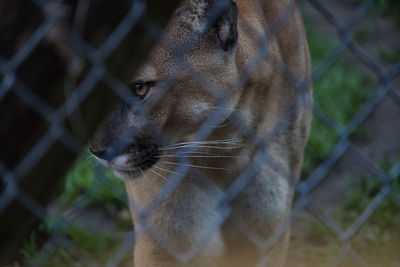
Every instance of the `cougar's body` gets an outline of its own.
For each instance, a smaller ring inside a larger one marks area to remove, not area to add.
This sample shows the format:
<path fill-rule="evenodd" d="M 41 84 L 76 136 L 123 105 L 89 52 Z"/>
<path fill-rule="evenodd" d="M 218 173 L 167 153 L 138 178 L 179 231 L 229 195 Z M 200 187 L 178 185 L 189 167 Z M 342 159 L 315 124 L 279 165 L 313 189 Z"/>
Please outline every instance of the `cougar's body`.
<path fill-rule="evenodd" d="M 172 69 L 179 72 L 170 87 L 149 110 L 145 117 L 147 122 L 135 123 L 137 114 L 132 107 L 120 107 L 97 133 L 92 143 L 92 151 L 105 150 L 121 135 L 133 128 L 138 133 L 131 141 L 131 151 L 127 150 L 111 160 L 102 160 L 105 164 L 114 168 L 118 176 L 124 178 L 131 203 L 131 209 L 137 235 L 134 253 L 135 266 L 261 266 L 283 266 L 288 244 L 288 231 L 281 236 L 269 253 L 263 253 L 262 248 L 287 217 L 290 211 L 296 179 L 299 175 L 311 119 L 311 85 L 295 88 L 293 82 L 309 80 L 311 67 L 307 43 L 299 10 L 288 0 L 245 0 L 229 1 L 228 7 L 193 48 L 184 52 L 185 62 L 181 68 L 176 68 L 179 62 L 170 46 L 170 40 L 183 41 L 193 31 L 201 31 L 204 24 L 202 20 L 216 1 L 188 0 L 183 5 L 167 27 L 166 36 L 153 50 L 150 56 L 133 80 L 137 87 L 144 81 L 154 84 L 144 101 L 150 101 L 158 96 L 157 82 L 168 75 Z M 195 147 L 195 157 L 186 158 L 186 164 L 193 165 L 179 182 L 176 173 L 180 163 L 173 146 L 166 146 L 155 137 L 147 124 L 155 126 L 174 143 L 186 142 L 179 147 Z M 218 108 L 227 110 L 217 124 L 207 126 L 213 128 L 207 139 L 210 144 L 190 143 L 194 135 L 203 124 Z M 156 146 L 149 152 L 155 156 L 151 164 L 138 163 L 137 156 L 140 152 L 140 142 Z M 218 105 L 212 94 L 228 92 L 234 85 L 238 88 L 228 99 L 223 109 Z M 248 129 L 252 129 L 257 136 L 268 139 L 266 147 L 244 134 Z M 188 69 L 194 69 L 202 78 L 195 79 Z M 242 184 L 234 184 L 240 177 Z M 304 96 L 298 98 L 302 89 Z M 254 164 L 259 159 L 262 163 Z M 169 188 L 174 188 L 168 195 Z"/>

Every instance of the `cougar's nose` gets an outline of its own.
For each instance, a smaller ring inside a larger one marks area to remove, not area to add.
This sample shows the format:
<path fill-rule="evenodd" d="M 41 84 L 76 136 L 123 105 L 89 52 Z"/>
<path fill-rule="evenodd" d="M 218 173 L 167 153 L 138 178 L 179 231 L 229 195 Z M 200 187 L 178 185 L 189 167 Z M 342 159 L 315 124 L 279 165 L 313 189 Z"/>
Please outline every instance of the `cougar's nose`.
<path fill-rule="evenodd" d="M 92 154 L 101 159 L 104 159 L 104 156 L 106 152 L 106 150 L 96 150 L 92 148 L 89 148 L 89 150 Z"/>

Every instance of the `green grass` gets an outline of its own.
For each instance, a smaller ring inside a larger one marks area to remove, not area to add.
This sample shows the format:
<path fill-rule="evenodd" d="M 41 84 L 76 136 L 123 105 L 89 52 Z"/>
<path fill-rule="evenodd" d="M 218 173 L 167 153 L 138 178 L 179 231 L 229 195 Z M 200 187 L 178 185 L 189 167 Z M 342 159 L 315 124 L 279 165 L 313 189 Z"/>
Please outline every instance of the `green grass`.
<path fill-rule="evenodd" d="M 400 26 L 400 2 L 397 0 L 376 0 L 374 1 L 370 1 L 371 3 L 371 10 L 370 15 L 372 18 L 377 17 L 388 17 L 393 19 L 396 24 Z M 368 0 L 343 0 L 347 3 L 354 4 L 361 4 L 367 1 Z"/>
<path fill-rule="evenodd" d="M 362 252 L 363 256 L 370 262 L 375 264 L 375 266 L 399 266 L 400 262 L 400 207 L 390 198 L 385 198 L 352 241 L 352 245 L 358 250 Z M 379 180 L 371 176 L 365 176 L 357 181 L 349 182 L 349 185 L 352 189 L 348 197 L 348 200 L 343 210 L 336 215 L 336 218 L 346 227 L 350 226 L 360 215 L 371 202 L 379 193 L 382 189 L 383 185 Z M 400 196 L 400 174 L 390 182 L 392 195 Z M 387 173 L 395 165 L 386 160 L 381 165 L 382 169 Z M 397 163 L 400 162 L 400 152 L 397 158 Z"/>
<path fill-rule="evenodd" d="M 104 168 L 100 168 L 97 173 L 92 164 L 88 163 L 88 154 L 84 153 L 78 159 L 67 175 L 63 185 L 63 192 L 58 201 L 58 214 L 70 209 L 77 209 L 84 213 L 86 208 L 101 207 L 113 220 L 114 227 L 117 231 L 106 230 L 99 232 L 95 231 L 87 226 L 83 226 L 73 222 L 68 222 L 60 217 L 50 217 L 40 224 L 37 228 L 25 242 L 21 250 L 21 254 L 24 262 L 34 262 L 42 249 L 46 241 L 56 232 L 60 234 L 67 239 L 74 248 L 72 251 L 62 246 L 52 245 L 54 249 L 41 260 L 40 266 L 58 267 L 69 266 L 86 266 L 90 263 L 97 264 L 102 264 L 115 255 L 116 251 L 121 243 L 125 232 L 134 229 L 130 219 L 119 215 L 123 211 L 127 211 L 127 203 L 125 187 L 122 181 L 114 176 L 111 171 Z M 129 252 L 125 261 L 131 263 Z M 92 222 L 97 224 L 102 222 Z"/>
<path fill-rule="evenodd" d="M 104 206 L 117 209 L 127 208 L 127 201 L 124 184 L 121 180 L 114 176 L 111 170 L 100 166 L 95 161 L 95 164 L 89 164 L 88 159 L 95 160 L 89 156 L 88 153 L 84 153 L 76 162 L 65 178 L 63 193 L 60 198 L 61 207 L 65 208 L 70 206 L 79 199 L 82 194 L 86 193 L 90 195 L 90 199 L 87 205 L 90 206 Z M 97 170 L 93 168 L 93 165 L 99 166 Z"/>
<path fill-rule="evenodd" d="M 62 219 L 59 219 L 52 227 L 48 221 L 41 224 L 35 232 L 31 234 L 30 238 L 25 242 L 21 251 L 25 261 L 37 266 L 50 267 L 75 266 L 87 266 L 90 264 L 95 264 L 100 265 L 112 258 L 116 253 L 121 244 L 124 237 L 122 233 L 117 233 L 109 231 L 94 232 L 91 228 L 80 226 L 74 223 L 62 221 Z M 45 245 L 51 235 L 54 235 L 55 231 L 62 233 L 62 236 L 68 240 L 68 245 L 72 245 L 72 249 L 57 243 L 52 243 L 47 248 Z M 129 254 L 124 261 L 129 261 Z"/>
<path fill-rule="evenodd" d="M 400 26 L 400 4 L 398 0 L 377 0 L 379 1 L 375 1 L 375 3 L 373 6 L 373 11 L 375 16 L 387 16 L 393 18 L 393 19 L 398 26 Z"/>
<path fill-rule="evenodd" d="M 364 210 L 374 197 L 376 197 L 382 189 L 383 185 L 381 181 L 371 175 L 367 175 L 358 180 L 350 179 L 348 183 L 350 188 L 352 189 L 348 197 L 348 200 L 344 209 L 343 213 L 340 218 L 344 225 L 348 225 L 355 220 L 360 213 Z M 369 222 L 375 225 L 385 231 L 392 227 L 400 229 L 400 207 L 395 204 L 390 198 L 387 198 L 381 203 L 379 208 L 370 219 Z M 390 182 L 390 184 L 393 194 L 400 197 L 400 174 Z M 388 173 L 396 165 L 388 160 L 385 160 L 381 165 L 382 170 Z M 400 153 L 398 153 L 397 160 L 400 163 Z"/>
<path fill-rule="evenodd" d="M 383 60 L 383 62 L 390 64 L 394 64 L 398 62 L 400 62 L 400 48 L 394 49 L 390 49 L 383 46 L 379 46 L 381 47 L 378 47 L 378 54 L 381 60 Z"/>
<path fill-rule="evenodd" d="M 342 59 L 339 59 L 324 75 L 321 80 L 317 81 L 314 85 L 314 100 L 338 125 L 345 126 L 358 111 L 365 102 L 373 93 L 376 89 L 369 78 L 360 70 L 355 66 L 350 65 Z M 312 170 L 326 158 L 336 145 L 338 138 L 335 132 L 327 126 L 316 116 L 314 116 L 310 137 L 306 150 L 303 168 L 303 177 L 308 176 Z M 306 27 L 313 65 L 313 70 L 318 69 L 323 61 L 331 50 L 337 45 L 337 41 L 328 37 L 323 36 L 315 31 L 309 23 L 306 23 Z"/>

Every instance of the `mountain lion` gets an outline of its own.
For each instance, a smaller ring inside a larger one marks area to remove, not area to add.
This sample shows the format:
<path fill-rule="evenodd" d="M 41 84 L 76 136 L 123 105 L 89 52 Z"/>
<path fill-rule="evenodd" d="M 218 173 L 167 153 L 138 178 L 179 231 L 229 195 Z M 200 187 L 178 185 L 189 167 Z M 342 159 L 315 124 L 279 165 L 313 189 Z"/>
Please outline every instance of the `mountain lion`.
<path fill-rule="evenodd" d="M 289 215 L 295 186 L 300 172 L 311 120 L 312 93 L 310 79 L 310 58 L 301 15 L 294 0 L 185 0 L 173 16 L 160 40 L 133 79 L 132 98 L 120 104 L 93 137 L 90 149 L 95 156 L 125 181 L 132 216 L 135 226 L 134 262 L 137 267 L 148 266 L 282 266 L 287 252 L 289 234 L 287 229 L 277 236 L 272 248 L 268 249 L 268 243 Z"/>

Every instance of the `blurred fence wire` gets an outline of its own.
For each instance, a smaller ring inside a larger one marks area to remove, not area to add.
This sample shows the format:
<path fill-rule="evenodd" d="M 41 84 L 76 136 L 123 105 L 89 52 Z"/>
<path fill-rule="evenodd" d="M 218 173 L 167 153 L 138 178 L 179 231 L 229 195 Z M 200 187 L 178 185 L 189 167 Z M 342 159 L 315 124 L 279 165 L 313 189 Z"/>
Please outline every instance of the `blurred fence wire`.
<path fill-rule="evenodd" d="M 345 22 L 318 0 L 293 1 L 266 32 L 270 37 L 277 34 L 292 16 L 296 6 L 306 1 L 329 22 L 337 31 L 338 43 L 307 79 L 303 80 L 295 76 L 283 62 L 276 62 L 271 58 L 275 68 L 299 91 L 298 99 L 293 103 L 268 136 L 260 136 L 238 116 L 231 116 L 233 124 L 258 147 L 258 152 L 248 167 L 238 175 L 234 183 L 220 196 L 220 218 L 206 234 L 210 237 L 229 215 L 229 205 L 247 184 L 252 176 L 262 165 L 267 164 L 279 172 L 288 172 L 268 151 L 268 142 L 287 128 L 286 122 L 300 109 L 314 109 L 314 115 L 335 132 L 339 138 L 335 147 L 322 163 L 313 170 L 311 174 L 300 182 L 297 187 L 297 196 L 288 220 L 266 241 L 249 234 L 249 238 L 263 251 L 268 251 L 287 229 L 305 208 L 336 234 L 341 243 L 342 250 L 336 262 L 338 266 L 348 252 L 352 250 L 351 241 L 353 237 L 385 199 L 390 198 L 400 206 L 400 198 L 392 192 L 391 181 L 400 174 L 399 163 L 389 171 L 385 171 L 365 156 L 350 139 L 351 134 L 357 129 L 387 96 L 400 106 L 400 95 L 392 86 L 392 81 L 400 73 L 400 61 L 388 68 L 384 68 L 371 56 L 353 40 L 351 30 L 368 15 L 375 1 L 365 1 L 357 9 L 349 20 Z M 105 84 L 109 90 L 123 100 L 129 99 L 130 89 L 108 69 L 107 61 L 110 56 L 134 27 L 141 27 L 156 40 L 161 37 L 162 29 L 146 15 L 146 0 L 128 0 L 130 8 L 101 45 L 96 48 L 80 35 L 79 29 L 84 23 L 84 14 L 76 17 L 74 29 L 66 28 L 68 24 L 61 24 L 67 14 L 66 5 L 62 1 L 50 0 L 25 0 L 34 3 L 40 12 L 35 19 L 41 21 L 11 56 L 0 55 L 0 106 L 7 95 L 11 94 L 22 100 L 32 110 L 41 116 L 41 120 L 49 124 L 47 129 L 30 149 L 24 153 L 18 164 L 10 168 L 4 162 L 0 162 L 1 191 L 0 198 L 0 212 L 4 212 L 13 201 L 17 201 L 41 221 L 51 216 L 45 206 L 19 187 L 19 183 L 48 153 L 56 142 L 60 142 L 78 156 L 83 146 L 80 140 L 65 122 L 70 119 L 100 81 Z M 310 194 L 325 178 L 346 151 L 351 151 L 352 155 L 381 183 L 380 191 L 354 223 L 347 229 L 343 229 L 318 208 Z M 369 98 L 347 125 L 341 127 L 317 102 L 313 107 L 305 97 L 306 89 L 312 82 L 317 83 L 347 49 L 359 59 L 359 63 L 370 69 L 376 76 L 379 81 L 379 89 Z M 18 69 L 45 39 L 50 40 L 61 52 L 69 66 L 65 79 L 69 84 L 67 97 L 59 107 L 52 106 L 36 92 L 36 88 L 32 88 L 19 78 L 21 74 Z M 41 266 L 41 261 L 57 247 L 62 247 L 69 251 L 76 251 L 81 256 L 85 251 L 78 251 L 63 233 L 63 228 L 83 211 L 89 202 L 92 193 L 90 189 L 83 194 L 72 204 L 64 218 L 56 220 L 52 234 L 30 264 L 34 266 Z M 141 213 L 150 213 L 160 205 L 173 191 L 190 168 L 189 162 L 182 158 L 180 162 L 159 194 Z M 248 77 L 257 67 L 260 61 L 270 56 L 260 36 L 260 48 L 231 90 L 232 93 L 245 83 Z M 115 253 L 104 266 L 118 266 L 126 253 L 131 251 L 138 234 L 133 232 L 127 236 Z M 180 261 L 185 261 L 197 253 L 202 244 L 198 244 L 185 254 L 181 254 L 168 246 L 168 241 L 149 228 L 148 229 L 165 248 Z M 205 140 L 213 129 L 208 126 L 218 121 L 224 115 L 222 107 L 212 114 L 196 134 L 195 139 L 199 141 Z M 190 73 L 193 79 L 204 85 L 204 89 L 218 99 L 220 106 L 224 107 L 224 95 L 216 95 L 213 87 L 200 71 L 190 67 Z M 92 162 L 99 183 L 108 183 L 104 177 L 104 168 Z M 173 71 L 171 77 L 166 77 L 161 83 L 165 93 L 174 78 Z M 123 201 L 125 197 L 111 184 L 107 184 L 111 192 Z M 74 13 L 85 13 L 87 8 L 84 3 L 90 1 L 79 1 L 79 6 Z M 180 64 L 184 64 L 183 49 L 175 49 Z M 197 183 L 213 187 L 200 176 Z M 76 72 L 85 73 L 83 79 L 77 79 Z M 82 72 L 82 62 L 86 62 L 90 66 Z M 193 39 L 189 39 L 185 47 L 193 46 Z M 297 179 L 292 173 L 287 176 Z M 80 126 L 73 123 L 72 128 Z M 201 241 L 208 241 L 206 236 Z M 240 229 L 246 234 L 246 229 Z M 213 20 L 212 15 L 208 19 Z"/>

